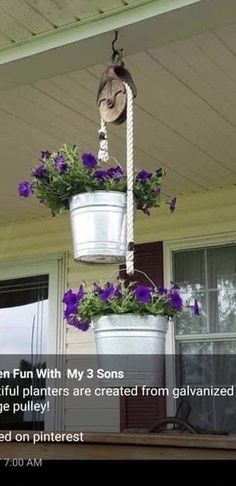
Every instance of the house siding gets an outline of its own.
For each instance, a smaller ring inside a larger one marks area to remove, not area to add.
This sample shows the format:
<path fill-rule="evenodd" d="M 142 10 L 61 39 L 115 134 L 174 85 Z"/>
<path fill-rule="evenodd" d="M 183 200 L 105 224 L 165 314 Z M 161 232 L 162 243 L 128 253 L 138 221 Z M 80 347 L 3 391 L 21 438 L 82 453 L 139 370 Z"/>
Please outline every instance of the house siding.
<path fill-rule="evenodd" d="M 183 239 L 229 233 L 236 231 L 236 190 L 234 186 L 233 188 L 179 197 L 175 214 L 168 214 L 167 206 L 152 211 L 152 216 L 148 217 L 139 213 L 136 218 L 135 231 L 135 243 L 142 243 L 150 241 L 169 241 L 182 238 Z M 13 265 L 18 261 L 24 262 L 30 259 L 67 255 L 66 281 L 68 287 L 77 287 L 82 280 L 90 282 L 101 279 L 107 279 L 117 267 L 111 266 L 87 266 L 73 262 L 69 218 L 65 215 L 59 218 L 43 218 L 17 222 L 11 221 L 7 224 L 0 225 L 0 263 L 9 262 Z M 68 365 L 72 366 L 72 354 L 82 354 L 95 353 L 95 344 L 92 330 L 82 333 L 68 327 L 66 333 L 66 353 L 68 357 Z M 82 413 L 76 413 L 76 402 L 70 399 L 65 401 L 64 426 L 65 430 L 80 430 L 82 417 Z M 111 422 L 107 426 L 107 431 L 119 431 L 119 403 L 117 399 L 109 402 L 111 408 L 106 412 Z M 88 421 L 86 430 L 105 430 L 102 421 L 104 417 L 103 411 L 96 408 L 96 420 L 94 416 L 94 409 L 87 413 Z"/>

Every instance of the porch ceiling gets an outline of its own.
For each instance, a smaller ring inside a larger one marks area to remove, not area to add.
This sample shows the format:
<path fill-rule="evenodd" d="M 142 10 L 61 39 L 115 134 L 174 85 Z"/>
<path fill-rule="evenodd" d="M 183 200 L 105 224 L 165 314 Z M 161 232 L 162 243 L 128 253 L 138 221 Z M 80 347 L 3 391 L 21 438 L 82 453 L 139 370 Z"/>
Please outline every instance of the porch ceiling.
<path fill-rule="evenodd" d="M 135 104 L 135 151 L 136 165 L 151 170 L 162 166 L 167 172 L 165 187 L 165 193 L 175 195 L 209 190 L 236 184 L 236 25 L 230 25 L 219 29 L 129 56 L 125 60 L 127 68 L 131 71 L 138 89 L 138 95 Z M 97 87 L 104 64 L 86 69 L 75 71 L 0 92 L 0 133 L 2 174 L 0 181 L 0 220 L 26 218 L 46 214 L 46 210 L 31 200 L 20 200 L 16 194 L 17 181 L 27 178 L 30 168 L 36 164 L 39 151 L 48 148 L 52 150 L 65 142 L 77 143 L 82 150 L 97 151 L 97 134 L 99 118 L 95 103 Z M 111 152 L 120 162 L 124 164 L 125 149 L 124 140 L 124 127 L 109 126 Z M 107 2 L 96 1 L 90 3 L 95 5 L 123 3 L 119 1 Z"/>
<path fill-rule="evenodd" d="M 16 0 L 12 1 L 6 0 L 1 0 L 0 5 L 0 49 L 10 46 L 16 43 L 29 41 L 38 36 L 50 33 L 55 33 L 56 30 L 70 26 L 79 27 L 82 23 L 97 20 L 107 15 L 115 14 L 129 9 L 136 6 L 151 2 L 148 0 Z"/>

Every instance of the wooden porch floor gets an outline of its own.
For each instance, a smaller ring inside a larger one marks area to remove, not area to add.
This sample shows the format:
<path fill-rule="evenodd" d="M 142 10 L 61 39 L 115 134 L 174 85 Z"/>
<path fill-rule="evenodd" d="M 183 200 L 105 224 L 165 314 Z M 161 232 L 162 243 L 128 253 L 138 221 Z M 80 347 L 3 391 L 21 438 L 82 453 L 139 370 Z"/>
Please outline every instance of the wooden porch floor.
<path fill-rule="evenodd" d="M 31 443 L 0 443 L 0 457 L 19 458 L 40 458 L 44 460 L 135 460 L 173 460 L 194 459 L 203 460 L 216 459 L 229 460 L 236 459 L 236 436 L 225 437 L 219 436 L 207 436 L 173 435 L 169 436 L 160 434 L 138 434 L 130 433 L 121 434 L 109 433 L 105 434 L 97 433 L 84 433 L 84 443 L 42 443 L 34 445 Z"/>

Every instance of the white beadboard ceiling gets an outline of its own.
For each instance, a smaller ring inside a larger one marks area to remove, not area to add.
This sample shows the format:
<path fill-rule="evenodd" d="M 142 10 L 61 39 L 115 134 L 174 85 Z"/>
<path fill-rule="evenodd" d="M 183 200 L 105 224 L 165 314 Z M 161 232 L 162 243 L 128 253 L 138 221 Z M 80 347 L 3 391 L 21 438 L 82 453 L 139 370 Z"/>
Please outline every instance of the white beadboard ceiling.
<path fill-rule="evenodd" d="M 133 55 L 125 58 L 126 66 L 131 72 L 137 85 L 138 95 L 135 101 L 135 154 L 136 166 L 150 170 L 163 167 L 166 171 L 165 193 L 172 195 L 187 194 L 236 185 L 236 25 L 232 25 Z M 36 164 L 39 150 L 46 149 L 54 150 L 64 142 L 77 143 L 82 150 L 97 152 L 97 134 L 99 118 L 95 102 L 97 90 L 101 73 L 105 66 L 99 65 L 87 69 L 75 71 L 44 80 L 0 92 L 0 142 L 1 146 L 0 213 L 0 220 L 26 218 L 48 213 L 32 199 L 26 200 L 17 197 L 16 190 L 18 181 L 26 178 L 31 168 Z M 119 127 L 111 125 L 109 129 L 111 152 L 124 165 L 125 147 L 124 126 Z M 77 2 L 53 2 L 48 0 L 45 4 L 68 3 L 74 4 Z M 90 4 L 106 4 L 110 2 L 95 1 Z M 110 4 L 119 4 L 118 0 Z"/>
<path fill-rule="evenodd" d="M 58 29 L 63 27 L 80 25 L 82 22 L 99 19 L 109 14 L 115 14 L 126 10 L 134 6 L 142 5 L 151 1 L 149 0 L 0 0 L 0 49 L 5 48 L 15 43 L 25 41 L 30 41 L 33 37 L 48 33 L 53 33 Z"/>

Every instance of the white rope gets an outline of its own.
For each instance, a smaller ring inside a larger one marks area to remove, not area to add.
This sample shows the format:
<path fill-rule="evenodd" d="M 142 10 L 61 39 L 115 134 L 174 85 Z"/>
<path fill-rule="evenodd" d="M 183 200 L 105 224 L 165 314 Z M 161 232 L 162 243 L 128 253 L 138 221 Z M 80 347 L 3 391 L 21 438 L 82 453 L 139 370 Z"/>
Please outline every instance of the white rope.
<path fill-rule="evenodd" d="M 98 158 L 99 162 L 105 162 L 105 163 L 109 161 L 109 156 L 108 139 L 107 130 L 105 121 L 101 118 L 101 123 L 100 128 L 98 132 L 99 134 L 99 147 Z"/>
<path fill-rule="evenodd" d="M 127 97 L 127 124 L 126 122 L 127 146 L 126 160 L 127 166 L 127 243 L 126 266 L 126 273 L 130 275 L 134 273 L 134 207 L 133 184 L 134 173 L 133 160 L 133 146 L 134 142 L 133 131 L 133 95 L 132 91 L 130 87 L 127 83 L 124 83 L 126 89 Z"/>

